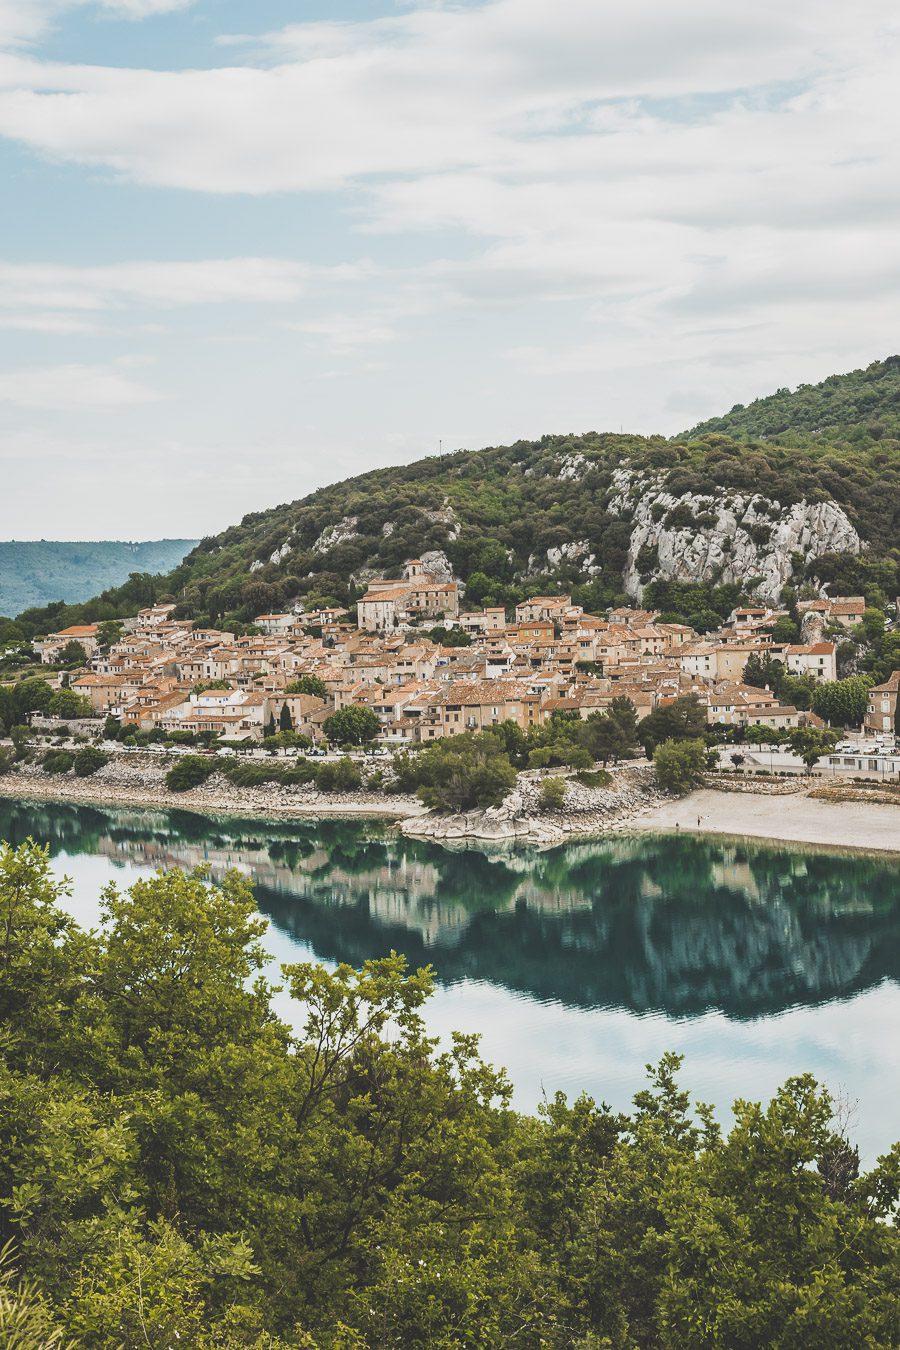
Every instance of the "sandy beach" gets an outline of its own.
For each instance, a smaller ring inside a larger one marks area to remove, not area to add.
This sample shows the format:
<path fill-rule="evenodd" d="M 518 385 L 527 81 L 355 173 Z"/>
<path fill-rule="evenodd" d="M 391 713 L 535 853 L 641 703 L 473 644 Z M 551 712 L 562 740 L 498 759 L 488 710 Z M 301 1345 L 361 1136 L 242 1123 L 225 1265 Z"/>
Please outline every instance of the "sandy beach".
<path fill-rule="evenodd" d="M 802 793 L 780 796 L 744 792 L 734 793 L 705 789 L 652 808 L 628 828 L 643 831 L 673 831 L 746 837 L 868 851 L 900 852 L 900 807 L 860 802 L 830 802 L 812 799 Z"/>

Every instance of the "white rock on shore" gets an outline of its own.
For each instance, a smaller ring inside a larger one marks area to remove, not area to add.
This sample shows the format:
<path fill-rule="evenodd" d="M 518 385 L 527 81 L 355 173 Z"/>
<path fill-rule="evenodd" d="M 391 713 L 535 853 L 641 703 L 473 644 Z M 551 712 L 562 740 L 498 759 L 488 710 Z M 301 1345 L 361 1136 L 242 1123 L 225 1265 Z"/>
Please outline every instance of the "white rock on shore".
<path fill-rule="evenodd" d="M 652 768 L 621 768 L 612 772 L 613 781 L 608 787 L 594 788 L 580 784 L 573 778 L 567 778 L 565 802 L 560 810 L 548 811 L 540 805 L 541 775 L 521 775 L 516 787 L 499 806 L 458 814 L 428 813 L 405 820 L 399 828 L 408 836 L 452 842 L 467 839 L 498 842 L 516 840 L 543 845 L 559 842 L 573 835 L 597 835 L 621 830 L 636 818 L 666 799 L 667 795 L 656 786 Z"/>

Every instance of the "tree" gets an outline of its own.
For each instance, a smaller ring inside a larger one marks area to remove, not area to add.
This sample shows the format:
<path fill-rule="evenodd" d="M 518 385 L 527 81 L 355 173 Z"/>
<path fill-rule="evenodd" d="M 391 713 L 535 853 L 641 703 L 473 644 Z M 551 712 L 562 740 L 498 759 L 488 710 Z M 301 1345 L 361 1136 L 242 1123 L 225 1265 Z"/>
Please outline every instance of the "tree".
<path fill-rule="evenodd" d="M 612 701 L 606 713 L 591 713 L 580 729 L 580 738 L 595 760 L 600 759 L 605 765 L 611 759 L 615 762 L 631 753 L 637 744 L 637 712 L 631 700 L 623 696 L 617 696 Z"/>
<path fill-rule="evenodd" d="M 748 658 L 743 670 L 743 682 L 753 687 L 762 688 L 768 688 L 779 694 L 781 682 L 785 675 L 785 668 L 783 663 L 768 653 L 762 654 L 752 652 Z"/>
<path fill-rule="evenodd" d="M 565 804 L 566 790 L 565 780 L 556 776 L 543 780 L 539 797 L 539 804 L 542 810 L 553 811 L 563 810 Z"/>
<path fill-rule="evenodd" d="M 706 764 L 706 744 L 700 740 L 667 740 L 655 748 L 653 759 L 657 781 L 664 789 L 683 795 L 702 782 Z"/>
<path fill-rule="evenodd" d="M 290 709 L 287 703 L 283 703 L 279 717 L 279 728 L 281 732 L 290 732 L 294 730 L 293 720 Z"/>
<path fill-rule="evenodd" d="M 15 722 L 21 723 L 27 714 L 34 711 L 46 711 L 55 692 L 47 681 L 39 677 L 29 677 L 16 684 L 10 692 L 15 717 L 4 719 L 11 725 Z"/>
<path fill-rule="evenodd" d="M 785 615 L 779 618 L 772 627 L 771 634 L 774 642 L 778 643 L 797 644 L 800 639 L 800 631 L 799 624 L 789 616 Z"/>
<path fill-rule="evenodd" d="M 885 615 L 882 610 L 871 607 L 867 607 L 864 611 L 862 622 L 853 633 L 858 633 L 863 640 L 869 643 L 874 643 L 885 634 Z"/>
<path fill-rule="evenodd" d="M 797 676 L 786 673 L 781 679 L 776 692 L 783 704 L 795 707 L 801 711 L 807 711 L 811 706 L 812 700 L 817 684 L 815 677 L 809 674 Z"/>
<path fill-rule="evenodd" d="M 608 1345 L 723 1350 L 754 1347 L 893 1350 L 900 1311 L 897 1148 L 865 1175 L 829 1098 L 808 1075 L 790 1078 L 767 1106 L 739 1100 L 729 1134 L 681 1088 L 677 1056 L 664 1055 L 627 1113 L 559 1094 L 528 1117 L 511 1109 L 509 1082 L 479 1057 L 476 1036 L 455 1034 L 442 1049 L 427 1035 L 423 1013 L 435 976 L 393 953 L 360 967 L 302 962 L 282 970 L 297 1032 L 278 1016 L 266 978 L 265 927 L 246 879 L 230 872 L 213 885 L 204 874 L 162 873 L 104 893 L 98 928 L 83 933 L 65 913 L 46 849 L 0 847 L 0 1238 L 11 1243 L 0 1266 L 0 1342 L 20 1350 L 187 1345 L 198 1350 L 362 1350 L 515 1346 L 530 1350 Z"/>
<path fill-rule="evenodd" d="M 828 723 L 841 727 L 860 727 L 865 718 L 868 706 L 869 691 L 873 683 L 870 676 L 853 676 L 842 680 L 817 683 L 812 696 L 812 711 Z"/>
<path fill-rule="evenodd" d="M 280 591 L 278 587 L 266 582 L 251 580 L 243 585 L 240 594 L 241 605 L 250 619 L 262 614 L 273 612 L 275 608 L 280 602 Z"/>
<path fill-rule="evenodd" d="M 680 696 L 670 703 L 664 704 L 657 708 L 638 725 L 637 734 L 648 756 L 653 756 L 656 747 L 666 740 L 691 740 L 701 738 L 706 732 L 706 710 L 696 695 Z"/>
<path fill-rule="evenodd" d="M 351 705 L 330 715 L 323 723 L 323 731 L 328 740 L 343 745 L 362 745 L 374 740 L 380 729 L 380 722 L 378 716 L 370 707 Z"/>
<path fill-rule="evenodd" d="M 71 640 L 64 645 L 59 654 L 58 664 L 69 669 L 81 667 L 87 663 L 87 654 L 83 645 L 76 640 Z"/>
<path fill-rule="evenodd" d="M 821 730 L 811 727 L 794 729 L 790 734 L 788 744 L 793 753 L 803 760 L 809 774 L 814 766 L 822 756 L 831 752 L 840 737 L 834 732 Z"/>
<path fill-rule="evenodd" d="M 778 729 L 764 724 L 754 724 L 747 727 L 746 734 L 746 741 L 752 745 L 773 745 L 782 743 L 784 739 L 784 733 Z"/>
<path fill-rule="evenodd" d="M 405 756 L 397 756 L 394 762 L 398 790 L 416 792 L 427 806 L 444 811 L 461 811 L 499 805 L 515 784 L 516 774 L 500 738 L 489 732 L 477 734 L 468 733 L 443 739 Z"/>
<path fill-rule="evenodd" d="M 429 630 L 427 636 L 434 642 L 449 648 L 459 648 L 472 646 L 472 638 L 464 629 L 458 628 L 448 629 L 442 626 L 438 626 Z"/>
<path fill-rule="evenodd" d="M 328 697 L 326 684 L 320 678 L 310 675 L 303 675 L 287 683 L 285 687 L 285 694 L 289 695 L 304 694 L 310 695 L 324 700 Z"/>
<path fill-rule="evenodd" d="M 9 733 L 13 746 L 16 761 L 21 762 L 30 757 L 30 743 L 31 731 L 27 725 L 16 725 L 11 727 Z"/>
<path fill-rule="evenodd" d="M 93 713 L 93 708 L 89 698 L 79 695 L 68 689 L 61 689 L 52 694 L 47 707 L 47 713 L 62 720 L 91 717 Z"/>
<path fill-rule="evenodd" d="M 120 642 L 124 633 L 124 626 L 120 620 L 106 620 L 100 624 L 97 633 L 97 641 L 99 650 L 104 653 L 109 652 L 110 648 Z"/>

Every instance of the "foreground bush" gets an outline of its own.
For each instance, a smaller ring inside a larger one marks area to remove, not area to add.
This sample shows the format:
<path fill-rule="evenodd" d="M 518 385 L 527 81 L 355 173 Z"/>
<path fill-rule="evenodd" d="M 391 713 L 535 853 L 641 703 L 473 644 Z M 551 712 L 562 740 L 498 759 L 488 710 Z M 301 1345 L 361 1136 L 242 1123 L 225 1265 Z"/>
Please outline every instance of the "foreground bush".
<path fill-rule="evenodd" d="M 758 1350 L 887 1350 L 898 1343 L 900 1235 L 890 1221 L 897 1211 L 900 1148 L 860 1177 L 856 1151 L 833 1125 L 831 1101 L 808 1075 L 790 1079 L 767 1107 L 740 1101 L 727 1137 L 705 1109 L 695 1113 L 676 1079 L 678 1060 L 666 1055 L 628 1116 L 558 1094 L 532 1118 L 511 1111 L 506 1077 L 481 1062 L 474 1037 L 458 1036 L 442 1054 L 425 1035 L 421 1009 L 433 985 L 428 969 L 411 974 L 396 954 L 354 969 L 306 963 L 285 967 L 283 981 L 297 1004 L 297 1035 L 274 1014 L 260 941 L 265 929 L 246 884 L 234 873 L 214 887 L 201 875 L 164 874 L 103 895 L 102 927 L 86 934 L 64 915 L 44 850 L 0 848 L 0 1105 L 0 1245 L 11 1244 L 0 1291 L 0 1326 L 32 1325 L 28 1350 L 70 1341 L 93 1350 L 184 1346 L 196 1350 L 421 1350 L 478 1347 Z"/>

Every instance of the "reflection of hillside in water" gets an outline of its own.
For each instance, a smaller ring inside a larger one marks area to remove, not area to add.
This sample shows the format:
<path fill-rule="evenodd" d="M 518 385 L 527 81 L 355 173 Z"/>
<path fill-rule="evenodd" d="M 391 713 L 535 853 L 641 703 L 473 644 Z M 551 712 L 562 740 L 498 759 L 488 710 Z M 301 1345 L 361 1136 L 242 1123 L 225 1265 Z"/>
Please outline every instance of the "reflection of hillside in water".
<path fill-rule="evenodd" d="M 15 842 L 30 834 L 50 843 L 54 852 L 100 854 L 115 862 L 188 869 L 205 864 L 216 878 L 235 867 L 253 880 L 262 910 L 280 927 L 325 957 L 357 963 L 395 947 L 416 963 L 433 962 L 443 982 L 481 977 L 533 995 L 574 1004 L 691 1014 L 716 1007 L 737 1018 L 776 1012 L 796 1002 L 818 1002 L 900 976 L 900 870 L 894 862 L 680 838 L 626 838 L 566 845 L 545 853 L 453 851 L 393 834 L 369 822 L 338 820 L 281 823 L 214 819 L 177 811 L 127 812 L 74 806 L 0 803 L 0 835 Z"/>

